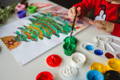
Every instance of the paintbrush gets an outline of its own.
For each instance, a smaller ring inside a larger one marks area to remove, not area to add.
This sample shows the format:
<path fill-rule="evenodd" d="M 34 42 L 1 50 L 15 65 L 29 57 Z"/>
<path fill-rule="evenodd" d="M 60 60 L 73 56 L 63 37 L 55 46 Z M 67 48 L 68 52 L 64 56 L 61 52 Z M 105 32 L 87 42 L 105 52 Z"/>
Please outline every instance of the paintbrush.
<path fill-rule="evenodd" d="M 73 30 L 74 32 L 75 25 L 77 18 L 78 10 L 77 12 L 77 7 L 75 7 L 75 11 L 76 13 L 73 20 L 72 26 L 72 30 L 70 34 L 70 38 L 73 34 Z"/>

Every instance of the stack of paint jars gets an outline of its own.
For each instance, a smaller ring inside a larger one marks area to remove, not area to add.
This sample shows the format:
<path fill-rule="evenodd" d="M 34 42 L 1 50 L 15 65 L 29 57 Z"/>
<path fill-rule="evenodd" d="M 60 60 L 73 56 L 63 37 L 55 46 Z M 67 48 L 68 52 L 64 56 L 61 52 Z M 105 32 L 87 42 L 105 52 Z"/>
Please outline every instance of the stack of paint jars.
<path fill-rule="evenodd" d="M 20 18 L 22 18 L 26 17 L 27 12 L 28 14 L 32 14 L 36 12 L 37 11 L 37 7 L 35 6 L 29 5 L 25 3 L 20 3 L 16 6 L 15 10 L 16 9 L 17 16 Z"/>
<path fill-rule="evenodd" d="M 95 71 L 89 71 L 87 75 L 88 80 L 120 80 L 120 60 L 119 59 L 112 58 L 108 60 L 107 65 L 101 64 L 101 63 L 96 62 L 91 65 L 91 67 L 90 66 L 91 70 L 97 70 L 98 72 L 95 72 Z M 98 77 L 99 75 L 97 75 L 98 72 L 101 72 L 99 73 L 100 75 L 104 75 L 104 77 L 102 76 L 101 78 L 99 77 L 99 79 L 91 79 L 91 78 L 89 78 L 91 75 L 94 76 L 94 78 L 95 78 L 96 75 Z M 101 74 L 100 74 L 101 73 Z"/>
<path fill-rule="evenodd" d="M 26 10 L 26 5 L 24 4 L 19 3 L 16 7 L 15 9 L 16 9 L 17 16 L 20 18 L 22 18 L 26 16 L 26 12 L 25 8 Z"/>

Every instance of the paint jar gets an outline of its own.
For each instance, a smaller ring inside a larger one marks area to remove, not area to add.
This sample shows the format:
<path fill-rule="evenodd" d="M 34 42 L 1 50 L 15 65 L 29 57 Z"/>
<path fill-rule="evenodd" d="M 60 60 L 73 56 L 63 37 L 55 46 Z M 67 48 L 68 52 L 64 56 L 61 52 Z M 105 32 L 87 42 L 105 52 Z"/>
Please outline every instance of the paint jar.
<path fill-rule="evenodd" d="M 54 78 L 53 74 L 47 71 L 43 71 L 45 72 L 41 72 L 36 76 L 36 80 L 54 80 Z"/>
<path fill-rule="evenodd" d="M 120 80 L 120 73 L 116 71 L 112 70 L 108 70 L 110 71 L 105 72 L 104 77 L 105 79 L 103 80 Z"/>
<path fill-rule="evenodd" d="M 115 58 L 110 59 L 108 61 L 108 65 L 114 70 L 120 72 L 120 60 Z"/>
<path fill-rule="evenodd" d="M 61 62 L 62 64 L 62 59 L 59 55 L 53 54 L 49 56 L 48 56 L 46 60 L 46 63 L 51 67 L 56 67 L 60 66 Z"/>
<path fill-rule="evenodd" d="M 63 46 L 64 52 L 67 56 L 71 56 L 76 50 L 77 44 L 77 39 L 73 36 L 68 36 L 70 37 L 66 37 L 64 40 L 64 45 Z"/>
<path fill-rule="evenodd" d="M 96 70 L 92 70 L 88 71 L 86 76 L 87 80 L 104 80 L 104 75 L 100 72 Z"/>
<path fill-rule="evenodd" d="M 101 64 L 102 63 L 94 62 L 90 67 L 91 70 L 97 70 L 102 73 L 104 73 L 109 70 L 112 70 L 109 66 Z"/>
<path fill-rule="evenodd" d="M 17 16 L 20 18 L 22 18 L 26 17 L 26 11 L 24 10 L 17 12 Z"/>
<path fill-rule="evenodd" d="M 76 44 L 72 44 L 66 43 L 63 45 L 65 55 L 70 56 L 76 51 L 76 46 L 77 48 Z"/>
<path fill-rule="evenodd" d="M 36 12 L 37 11 L 37 7 L 35 6 L 28 6 L 27 11 L 27 12 L 31 14 Z"/>
<path fill-rule="evenodd" d="M 72 65 L 78 68 L 82 67 L 82 64 L 83 66 L 86 60 L 86 56 L 81 53 L 77 52 L 76 52 L 72 54 L 71 59 L 71 65 Z"/>
<path fill-rule="evenodd" d="M 25 10 L 26 6 L 27 5 L 22 4 L 18 4 L 15 8 L 17 12 L 24 10 Z"/>
<path fill-rule="evenodd" d="M 66 37 L 64 40 L 65 43 L 71 43 L 76 44 L 77 43 L 77 39 L 73 36 L 68 36 L 70 37 Z"/>
<path fill-rule="evenodd" d="M 59 73 L 61 78 L 63 79 L 61 80 L 76 80 L 76 79 L 78 75 L 78 69 L 72 66 L 68 65 L 64 66 L 66 67 L 61 68 Z"/>

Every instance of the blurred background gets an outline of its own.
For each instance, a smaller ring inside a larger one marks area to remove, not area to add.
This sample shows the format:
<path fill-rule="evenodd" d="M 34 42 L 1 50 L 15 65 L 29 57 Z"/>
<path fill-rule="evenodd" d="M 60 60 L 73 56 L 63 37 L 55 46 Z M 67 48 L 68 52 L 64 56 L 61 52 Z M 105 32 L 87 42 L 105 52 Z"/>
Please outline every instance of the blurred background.
<path fill-rule="evenodd" d="M 82 0 L 49 0 L 60 5 L 64 7 L 69 8 L 74 4 L 80 2 Z M 23 1 L 21 0 L 0 0 L 0 7 L 5 7 L 9 5 L 11 5 L 18 2 Z M 40 0 L 38 0 L 38 1 L 39 1 Z"/>

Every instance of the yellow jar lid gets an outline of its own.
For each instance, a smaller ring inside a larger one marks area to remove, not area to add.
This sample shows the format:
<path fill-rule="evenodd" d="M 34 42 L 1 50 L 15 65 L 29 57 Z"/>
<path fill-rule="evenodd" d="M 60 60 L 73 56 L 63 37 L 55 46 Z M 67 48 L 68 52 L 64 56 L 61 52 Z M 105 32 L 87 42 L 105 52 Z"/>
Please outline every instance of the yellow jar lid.
<path fill-rule="evenodd" d="M 113 58 L 108 60 L 108 65 L 114 70 L 120 72 L 120 60 L 118 59 Z"/>
<path fill-rule="evenodd" d="M 91 66 L 90 69 L 93 70 L 98 70 L 100 72 L 105 73 L 106 71 L 113 70 L 112 68 L 107 65 L 102 64 L 98 62 L 94 62 Z"/>
<path fill-rule="evenodd" d="M 90 69 L 91 67 L 91 70 L 98 70 L 100 72 L 104 73 L 106 70 L 105 65 L 102 64 L 97 62 L 95 62 L 91 65 Z"/>

